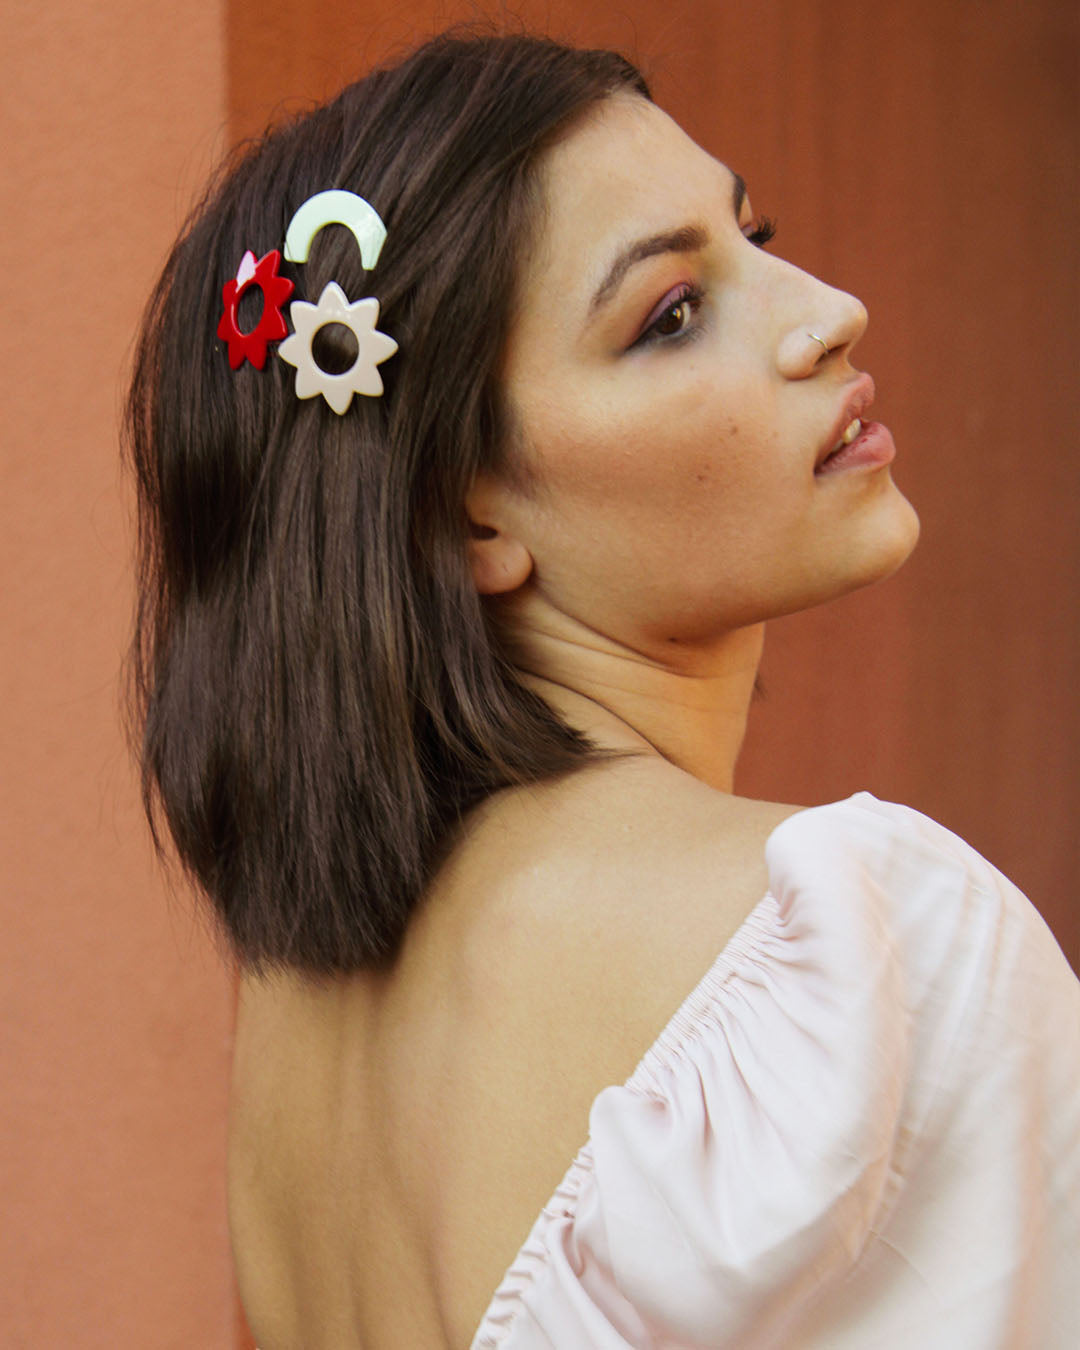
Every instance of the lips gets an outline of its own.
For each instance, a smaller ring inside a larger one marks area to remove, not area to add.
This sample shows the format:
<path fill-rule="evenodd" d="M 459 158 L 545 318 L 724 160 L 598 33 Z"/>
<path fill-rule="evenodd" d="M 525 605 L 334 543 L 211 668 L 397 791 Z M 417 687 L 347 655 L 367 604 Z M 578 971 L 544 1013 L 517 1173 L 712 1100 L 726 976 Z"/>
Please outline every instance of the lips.
<path fill-rule="evenodd" d="M 848 425 L 856 418 L 862 418 L 874 401 L 876 391 L 873 379 L 869 374 L 861 374 L 856 380 L 846 395 L 846 399 L 820 449 L 814 467 L 816 472 L 833 451 Z"/>

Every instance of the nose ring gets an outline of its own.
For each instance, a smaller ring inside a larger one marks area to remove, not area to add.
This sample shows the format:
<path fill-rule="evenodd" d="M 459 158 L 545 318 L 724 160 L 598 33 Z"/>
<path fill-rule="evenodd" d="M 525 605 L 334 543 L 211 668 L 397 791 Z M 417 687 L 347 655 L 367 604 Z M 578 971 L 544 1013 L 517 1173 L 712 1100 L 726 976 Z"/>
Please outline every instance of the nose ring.
<path fill-rule="evenodd" d="M 828 345 L 822 338 L 811 332 L 808 335 L 814 340 L 822 345 L 827 356 L 831 350 Z"/>

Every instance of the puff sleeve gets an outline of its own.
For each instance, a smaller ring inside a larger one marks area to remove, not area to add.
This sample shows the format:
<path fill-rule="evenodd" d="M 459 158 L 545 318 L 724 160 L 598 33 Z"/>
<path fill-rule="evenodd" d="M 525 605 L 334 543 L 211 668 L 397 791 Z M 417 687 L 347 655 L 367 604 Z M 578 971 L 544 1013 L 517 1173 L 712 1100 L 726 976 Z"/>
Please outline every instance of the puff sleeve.
<path fill-rule="evenodd" d="M 1020 1347 L 1060 1350 L 1080 1345 L 1080 1304 L 1074 1287 L 1080 1267 L 1080 988 L 1048 928 L 1023 894 L 966 843 L 918 812 L 859 793 L 846 801 L 800 812 L 778 826 L 766 848 L 770 889 L 622 1086 L 607 1087 L 593 1102 L 585 1144 L 503 1279 L 472 1343 L 473 1350 L 619 1350 L 623 1347 L 841 1350 Z"/>

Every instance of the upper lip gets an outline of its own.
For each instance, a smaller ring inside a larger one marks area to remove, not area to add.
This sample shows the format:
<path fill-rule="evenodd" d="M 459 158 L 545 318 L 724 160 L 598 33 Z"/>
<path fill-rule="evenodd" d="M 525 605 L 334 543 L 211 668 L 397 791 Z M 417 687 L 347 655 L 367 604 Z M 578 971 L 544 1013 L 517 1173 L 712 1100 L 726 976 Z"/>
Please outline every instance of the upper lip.
<path fill-rule="evenodd" d="M 861 418 L 874 401 L 876 391 L 873 378 L 865 373 L 857 377 L 845 396 L 845 401 L 836 419 L 819 452 L 815 465 L 816 470 L 830 454 L 846 428 L 855 418 Z"/>

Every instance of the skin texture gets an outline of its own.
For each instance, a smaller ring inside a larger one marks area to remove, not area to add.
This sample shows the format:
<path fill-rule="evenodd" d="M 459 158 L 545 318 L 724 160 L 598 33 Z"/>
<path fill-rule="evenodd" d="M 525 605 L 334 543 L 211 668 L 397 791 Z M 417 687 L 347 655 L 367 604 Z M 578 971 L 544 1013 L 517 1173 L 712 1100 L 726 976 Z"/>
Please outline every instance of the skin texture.
<path fill-rule="evenodd" d="M 481 476 L 468 496 L 473 581 L 494 608 L 522 676 L 567 720 L 601 743 L 659 754 L 711 786 L 730 793 L 768 619 L 825 602 L 892 574 L 918 540 L 918 518 L 884 467 L 864 467 L 816 478 L 813 471 L 860 374 L 850 356 L 869 319 L 862 303 L 747 240 L 755 218 L 748 198 L 735 219 L 732 172 L 694 143 L 666 114 L 639 97 L 619 94 L 602 103 L 549 150 L 542 167 L 545 207 L 538 242 L 525 266 L 503 370 L 533 481 L 527 488 Z M 593 312 L 590 301 L 618 252 L 633 240 L 690 225 L 702 226 L 709 240 L 694 252 L 663 252 L 631 267 L 609 301 Z M 658 318 L 667 337 L 633 345 Z M 688 286 L 701 290 L 701 300 L 678 301 Z"/>

